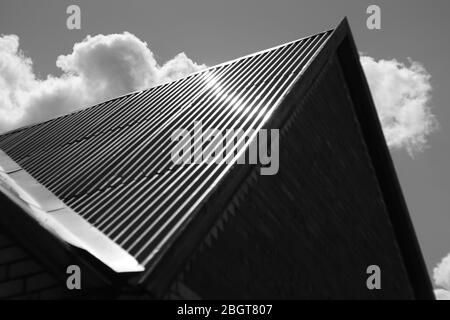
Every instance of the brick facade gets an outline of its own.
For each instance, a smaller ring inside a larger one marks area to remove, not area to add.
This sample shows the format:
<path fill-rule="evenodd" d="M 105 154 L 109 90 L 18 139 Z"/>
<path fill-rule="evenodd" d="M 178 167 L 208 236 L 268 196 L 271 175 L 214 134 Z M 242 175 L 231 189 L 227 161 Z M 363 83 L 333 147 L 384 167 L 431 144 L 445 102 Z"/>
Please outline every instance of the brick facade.
<path fill-rule="evenodd" d="M 0 299 L 57 299 L 65 297 L 65 289 L 51 274 L 46 271 L 45 267 L 41 264 L 18 244 L 8 235 L 0 230 Z"/>

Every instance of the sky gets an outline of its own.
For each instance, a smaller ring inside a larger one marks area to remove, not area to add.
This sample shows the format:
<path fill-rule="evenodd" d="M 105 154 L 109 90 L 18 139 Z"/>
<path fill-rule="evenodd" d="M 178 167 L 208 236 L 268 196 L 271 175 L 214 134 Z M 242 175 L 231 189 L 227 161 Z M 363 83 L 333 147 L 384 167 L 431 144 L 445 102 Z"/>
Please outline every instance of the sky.
<path fill-rule="evenodd" d="M 433 0 L 431 4 L 423 0 L 368 1 L 362 0 L 159 0 L 89 0 L 1 0 L 0 5 L 0 131 L 54 116 L 122 94 L 172 80 L 203 68 L 335 27 L 346 15 L 349 20 L 374 97 L 397 171 L 428 269 L 435 282 L 440 298 L 450 297 L 450 171 L 447 166 L 450 161 L 449 102 L 450 64 L 449 59 L 450 3 L 446 0 Z M 381 10 L 381 30 L 369 30 L 366 25 L 368 5 L 377 4 Z M 66 8 L 71 5 L 78 5 L 81 10 L 81 30 L 68 30 Z"/>

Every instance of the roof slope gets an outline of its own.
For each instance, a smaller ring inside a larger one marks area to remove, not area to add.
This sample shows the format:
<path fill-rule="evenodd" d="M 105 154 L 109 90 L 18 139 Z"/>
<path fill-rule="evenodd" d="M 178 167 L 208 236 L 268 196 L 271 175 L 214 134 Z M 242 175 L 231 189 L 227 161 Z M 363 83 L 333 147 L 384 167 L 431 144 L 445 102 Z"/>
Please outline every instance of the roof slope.
<path fill-rule="evenodd" d="M 193 217 L 196 210 L 230 169 L 232 164 L 209 164 L 177 166 L 170 160 L 172 145 L 170 137 L 174 130 L 183 128 L 193 132 L 195 121 L 201 121 L 204 127 L 220 129 L 223 133 L 227 128 L 242 129 L 247 133 L 251 129 L 261 129 L 309 64 L 333 33 L 329 31 L 251 55 L 198 72 L 185 78 L 140 92 L 135 92 L 59 118 L 10 132 L 0 136 L 0 148 L 33 177 L 78 214 L 128 252 L 142 265 L 150 268 L 165 251 Z"/>

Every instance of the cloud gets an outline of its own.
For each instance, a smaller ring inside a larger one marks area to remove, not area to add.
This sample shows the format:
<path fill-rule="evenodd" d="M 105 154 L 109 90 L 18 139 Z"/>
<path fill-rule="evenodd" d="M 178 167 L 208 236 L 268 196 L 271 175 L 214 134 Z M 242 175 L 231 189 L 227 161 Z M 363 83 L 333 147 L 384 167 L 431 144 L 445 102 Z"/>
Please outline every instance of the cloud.
<path fill-rule="evenodd" d="M 206 67 L 195 63 L 182 52 L 164 64 L 159 65 L 147 44 L 128 32 L 118 34 L 88 36 L 81 42 L 75 44 L 71 53 L 67 55 L 62 55 L 57 58 L 56 64 L 62 71 L 62 76 L 56 77 L 51 75 L 44 79 L 39 79 L 34 73 L 31 59 L 24 56 L 19 47 L 19 37 L 15 35 L 4 35 L 0 37 L 0 132 L 20 126 L 44 120 L 130 92 L 147 88 L 159 84 L 174 80 Z"/>
<path fill-rule="evenodd" d="M 450 254 L 445 257 L 442 260 L 433 270 L 433 276 L 436 286 L 441 287 L 441 288 L 435 290 L 435 295 L 438 300 L 450 300 Z"/>
<path fill-rule="evenodd" d="M 369 83 L 370 87 L 388 145 L 393 149 L 406 148 L 410 155 L 414 155 L 417 152 L 423 151 L 427 144 L 427 138 L 437 127 L 437 122 L 436 117 L 432 114 L 430 106 L 432 87 L 430 81 L 431 76 L 427 71 L 420 63 L 410 60 L 409 65 L 399 62 L 395 59 L 389 60 L 382 60 L 376 61 L 374 58 L 362 55 L 360 59 Z"/>

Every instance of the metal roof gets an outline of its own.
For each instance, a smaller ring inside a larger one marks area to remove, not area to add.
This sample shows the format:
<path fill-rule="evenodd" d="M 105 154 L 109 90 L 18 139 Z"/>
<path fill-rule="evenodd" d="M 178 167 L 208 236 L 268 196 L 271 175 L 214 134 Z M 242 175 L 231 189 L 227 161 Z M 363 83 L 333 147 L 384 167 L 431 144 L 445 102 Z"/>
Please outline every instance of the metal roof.
<path fill-rule="evenodd" d="M 0 135 L 0 148 L 19 165 L 69 207 L 148 268 L 152 266 L 189 222 L 199 207 L 232 167 L 233 163 L 186 165 L 175 165 L 170 157 L 173 144 L 170 138 L 174 130 L 183 128 L 193 132 L 194 122 L 201 121 L 204 126 L 224 131 L 231 128 L 243 130 L 247 133 L 262 128 L 277 107 L 331 35 L 332 31 L 322 33 L 212 67 L 176 81 L 119 97 L 79 111 L 41 123 Z"/>

